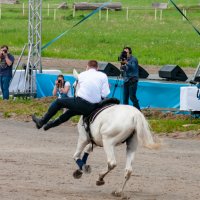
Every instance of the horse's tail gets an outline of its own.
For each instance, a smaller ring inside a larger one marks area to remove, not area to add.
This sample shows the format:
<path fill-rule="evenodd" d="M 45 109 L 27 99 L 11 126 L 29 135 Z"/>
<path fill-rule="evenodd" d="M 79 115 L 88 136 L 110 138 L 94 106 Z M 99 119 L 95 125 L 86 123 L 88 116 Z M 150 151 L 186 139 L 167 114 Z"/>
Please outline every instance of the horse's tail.
<path fill-rule="evenodd" d="M 143 145 L 145 147 L 151 149 L 156 149 L 160 147 L 160 143 L 155 142 L 152 134 L 150 128 L 149 124 L 142 113 L 140 111 L 140 113 L 138 112 L 137 116 L 136 114 L 134 118 L 136 121 L 136 128 L 137 136 L 139 143 Z"/>

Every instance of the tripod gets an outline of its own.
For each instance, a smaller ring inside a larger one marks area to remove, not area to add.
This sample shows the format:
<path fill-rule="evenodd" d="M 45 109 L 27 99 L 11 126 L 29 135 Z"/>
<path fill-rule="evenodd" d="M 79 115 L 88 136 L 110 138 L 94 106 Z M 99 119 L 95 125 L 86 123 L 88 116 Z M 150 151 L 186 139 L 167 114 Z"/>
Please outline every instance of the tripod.
<path fill-rule="evenodd" d="M 114 88 L 112 94 L 112 99 L 115 95 L 115 94 L 117 87 L 120 87 L 120 103 L 122 101 L 122 97 L 123 87 L 122 89 L 123 85 L 123 81 L 122 83 L 123 79 L 123 70 L 120 70 L 120 75 L 118 76 L 116 81 L 115 82 Z"/>

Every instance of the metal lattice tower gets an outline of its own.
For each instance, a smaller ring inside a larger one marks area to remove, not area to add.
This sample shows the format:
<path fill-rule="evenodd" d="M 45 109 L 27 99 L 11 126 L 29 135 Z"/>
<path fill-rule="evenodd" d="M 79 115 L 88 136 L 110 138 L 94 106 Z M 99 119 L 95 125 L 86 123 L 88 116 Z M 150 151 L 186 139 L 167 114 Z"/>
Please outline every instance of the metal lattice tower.
<path fill-rule="evenodd" d="M 36 73 L 38 69 L 41 73 L 42 71 L 41 58 L 41 39 L 42 19 L 42 0 L 29 0 L 29 9 L 28 30 L 28 57 L 27 61 L 25 78 L 24 87 L 24 93 L 28 94 L 32 94 L 36 93 Z"/>

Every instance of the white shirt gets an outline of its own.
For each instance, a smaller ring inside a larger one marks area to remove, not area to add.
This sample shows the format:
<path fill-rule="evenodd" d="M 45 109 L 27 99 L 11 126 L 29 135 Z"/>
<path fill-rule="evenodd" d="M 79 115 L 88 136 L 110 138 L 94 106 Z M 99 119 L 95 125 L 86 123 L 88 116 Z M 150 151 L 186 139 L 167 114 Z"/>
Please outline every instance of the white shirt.
<path fill-rule="evenodd" d="M 94 69 L 90 69 L 88 70 L 83 72 L 78 75 L 78 83 L 79 87 L 77 91 L 77 96 L 82 98 L 89 102 L 94 103 L 96 103 L 100 102 L 102 97 L 105 98 L 110 92 L 107 75 L 101 72 Z"/>
<path fill-rule="evenodd" d="M 66 81 L 65 83 L 65 87 L 69 87 L 69 89 L 67 93 L 68 98 L 69 97 L 72 97 L 71 85 L 69 81 Z"/>

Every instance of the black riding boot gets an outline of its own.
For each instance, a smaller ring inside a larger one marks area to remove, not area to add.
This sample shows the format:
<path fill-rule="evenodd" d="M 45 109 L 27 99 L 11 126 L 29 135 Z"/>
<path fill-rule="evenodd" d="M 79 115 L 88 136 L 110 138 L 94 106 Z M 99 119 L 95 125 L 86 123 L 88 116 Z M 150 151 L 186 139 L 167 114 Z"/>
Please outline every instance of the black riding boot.
<path fill-rule="evenodd" d="M 35 123 L 37 128 L 39 129 L 51 119 L 51 117 L 53 117 L 61 107 L 60 106 L 57 101 L 56 99 L 50 106 L 48 110 L 42 118 L 38 118 L 34 115 L 32 115 L 32 119 Z"/>
<path fill-rule="evenodd" d="M 35 123 L 35 124 L 38 129 L 42 128 L 42 127 L 47 121 L 46 122 L 45 117 L 40 118 L 35 116 L 36 115 L 32 115 L 32 119 Z"/>
<path fill-rule="evenodd" d="M 59 117 L 58 119 L 57 117 L 57 119 L 51 121 L 44 125 L 44 129 L 45 131 L 53 127 L 59 126 L 62 122 Z"/>
<path fill-rule="evenodd" d="M 53 127 L 59 126 L 61 124 L 69 120 L 71 117 L 76 115 L 80 113 L 77 113 L 77 112 L 70 110 L 66 110 L 65 113 L 64 113 L 61 115 L 56 119 L 47 123 L 44 127 L 44 129 L 45 131 Z"/>
<path fill-rule="evenodd" d="M 42 128 L 42 126 L 48 122 L 49 118 L 48 116 L 50 115 L 47 113 L 41 118 L 39 118 L 34 115 L 32 115 L 32 119 L 34 123 L 35 121 L 36 126 L 38 129 Z"/>

